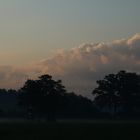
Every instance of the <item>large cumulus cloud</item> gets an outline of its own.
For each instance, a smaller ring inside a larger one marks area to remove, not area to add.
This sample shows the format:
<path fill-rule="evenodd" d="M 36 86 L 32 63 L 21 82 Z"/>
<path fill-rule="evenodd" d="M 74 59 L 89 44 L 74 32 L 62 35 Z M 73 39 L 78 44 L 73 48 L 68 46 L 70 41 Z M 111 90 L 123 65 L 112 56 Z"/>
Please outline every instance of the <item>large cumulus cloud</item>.
<path fill-rule="evenodd" d="M 38 65 L 42 66 L 42 71 L 43 70 L 46 70 L 46 72 L 50 73 L 55 76 L 61 78 L 64 82 L 67 88 L 75 91 L 80 94 L 80 93 L 86 95 L 90 96 L 90 94 L 93 89 L 96 85 L 96 80 L 101 79 L 107 74 L 112 73 L 118 72 L 120 70 L 125 70 L 139 72 L 140 70 L 140 34 L 137 34 L 132 37 L 128 39 L 127 39 L 116 40 L 111 42 L 106 43 L 88 44 L 83 44 L 78 47 L 69 50 L 57 52 L 56 55 L 51 58 L 44 60 Z M 43 69 L 44 66 L 45 69 Z"/>
<path fill-rule="evenodd" d="M 70 91 L 74 91 L 78 94 L 80 94 L 91 97 L 91 92 L 96 86 L 96 80 L 101 79 L 107 74 L 112 73 L 118 72 L 120 70 L 126 70 L 130 71 L 139 72 L 140 70 L 140 34 L 137 34 L 131 37 L 132 38 L 126 39 L 116 40 L 111 42 L 105 43 L 95 43 L 83 44 L 78 47 L 70 49 L 71 50 L 61 50 L 56 52 L 52 57 L 44 59 L 29 66 L 26 66 L 26 68 L 18 68 L 14 69 L 10 67 L 11 68 L 0 67 L 0 82 L 6 81 L 4 80 L 7 79 L 7 81 L 13 81 L 11 80 L 19 81 L 14 85 L 20 85 L 25 79 L 30 77 L 34 78 L 38 76 L 39 75 L 47 73 L 52 75 L 57 79 L 62 79 L 64 84 Z M 7 84 L 8 87 L 8 82 Z"/>

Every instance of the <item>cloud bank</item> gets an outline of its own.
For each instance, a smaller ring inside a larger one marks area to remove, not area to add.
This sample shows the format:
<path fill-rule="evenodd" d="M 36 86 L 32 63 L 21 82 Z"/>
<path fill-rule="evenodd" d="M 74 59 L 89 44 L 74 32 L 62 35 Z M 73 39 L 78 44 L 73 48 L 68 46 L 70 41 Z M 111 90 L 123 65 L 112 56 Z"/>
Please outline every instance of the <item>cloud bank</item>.
<path fill-rule="evenodd" d="M 0 66 L 0 86 L 7 87 L 20 87 L 23 82 L 26 79 L 30 77 L 34 78 L 39 75 L 47 73 L 53 75 L 57 79 L 62 79 L 64 84 L 69 91 L 74 91 L 78 94 L 82 94 L 82 95 L 90 97 L 92 91 L 96 86 L 96 80 L 102 79 L 106 74 L 119 72 L 117 71 L 121 70 L 125 70 L 129 71 L 140 72 L 140 34 L 137 34 L 128 39 L 115 40 L 111 42 L 105 43 L 95 43 L 97 44 L 91 43 L 87 44 L 87 43 L 83 44 L 78 47 L 73 48 L 69 50 L 61 50 L 56 52 L 52 57 L 42 60 L 24 68 L 14 68 L 11 66 Z"/>

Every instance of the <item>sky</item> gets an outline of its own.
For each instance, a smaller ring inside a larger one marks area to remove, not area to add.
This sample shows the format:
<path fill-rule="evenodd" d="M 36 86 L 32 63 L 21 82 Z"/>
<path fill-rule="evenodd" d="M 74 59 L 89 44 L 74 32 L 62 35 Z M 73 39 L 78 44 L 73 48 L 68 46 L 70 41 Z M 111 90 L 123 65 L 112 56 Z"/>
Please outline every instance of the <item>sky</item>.
<path fill-rule="evenodd" d="M 134 34 L 139 32 L 140 22 L 139 14 L 140 12 L 140 1 L 138 0 L 86 0 L 34 0 L 0 0 L 0 52 L 1 57 L 0 62 L 2 64 L 23 64 L 45 58 L 49 55 L 49 53 L 56 49 L 67 49 L 78 46 L 83 43 L 108 41 L 116 39 L 126 38 Z M 6 55 L 9 58 L 5 58 Z"/>
<path fill-rule="evenodd" d="M 83 79 L 84 85 L 89 85 L 90 78 L 90 74 L 96 75 L 90 71 L 95 71 L 92 67 L 99 66 L 106 71 L 110 69 L 112 63 L 121 55 L 123 49 L 126 56 L 129 52 L 130 47 L 129 40 L 139 40 L 140 24 L 140 20 L 139 16 L 140 10 L 140 0 L 11 0 L 0 0 L 0 81 L 5 81 L 0 86 L 7 87 L 19 87 L 29 76 L 33 77 L 38 74 L 51 72 L 57 77 L 61 76 L 66 81 L 70 79 L 67 71 L 74 69 L 73 74 L 73 78 L 78 72 L 82 75 L 86 72 L 85 76 Z M 109 43 L 114 47 L 112 52 L 112 48 L 108 50 L 108 48 L 100 47 L 105 51 L 99 54 L 94 53 L 96 52 L 100 52 L 98 44 L 106 44 L 106 47 Z M 77 89 L 79 89 L 84 86 L 77 79 L 77 83 L 70 87 Z M 107 50 L 116 56 L 115 60 L 112 57 L 112 62 L 110 61 L 111 57 L 107 52 Z M 137 48 L 131 52 L 135 57 L 135 50 L 139 53 L 139 48 Z M 56 67 L 56 59 L 60 59 L 61 63 Z M 119 45 L 114 44 L 115 39 L 121 42 Z M 123 60 L 119 60 L 119 67 L 121 70 L 121 65 Z M 125 68 L 130 70 L 131 66 L 127 64 Z M 97 51 L 91 51 L 93 47 L 98 48 Z M 139 41 L 131 46 L 136 47 Z M 99 58 L 90 57 L 96 54 Z M 114 53 L 114 49 L 118 46 L 115 54 Z M 122 38 L 125 40 L 122 45 Z M 108 67 L 107 65 L 109 60 L 110 64 Z M 93 70 L 89 71 L 89 66 Z M 84 54 L 89 50 L 88 54 Z M 74 64 L 78 64 L 76 68 Z M 101 75 L 104 71 L 100 71 Z M 67 59 L 68 64 L 65 63 Z M 137 68 L 133 70 L 139 70 Z M 92 66 L 92 61 L 94 61 Z M 11 80 L 14 79 L 14 82 Z"/>

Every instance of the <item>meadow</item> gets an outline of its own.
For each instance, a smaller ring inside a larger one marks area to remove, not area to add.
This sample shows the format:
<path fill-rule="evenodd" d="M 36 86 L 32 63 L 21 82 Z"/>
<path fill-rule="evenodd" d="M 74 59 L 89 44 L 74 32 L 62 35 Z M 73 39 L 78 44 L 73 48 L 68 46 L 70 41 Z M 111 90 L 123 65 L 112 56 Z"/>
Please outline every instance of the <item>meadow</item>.
<path fill-rule="evenodd" d="M 0 123 L 0 138 L 6 140 L 4 139 L 24 140 L 44 140 L 42 139 L 49 140 L 59 140 L 57 139 L 64 140 L 79 140 L 77 139 L 84 140 L 99 140 L 108 139 L 117 140 L 124 139 L 122 140 L 129 139 L 134 140 L 140 138 L 140 122 L 124 122 L 122 121 L 118 122 L 108 121 L 110 122 L 104 121 L 100 121 L 102 122 L 97 121 L 85 122 L 80 121 L 78 122 L 54 122 L 50 123 L 38 122 L 8 122 Z"/>

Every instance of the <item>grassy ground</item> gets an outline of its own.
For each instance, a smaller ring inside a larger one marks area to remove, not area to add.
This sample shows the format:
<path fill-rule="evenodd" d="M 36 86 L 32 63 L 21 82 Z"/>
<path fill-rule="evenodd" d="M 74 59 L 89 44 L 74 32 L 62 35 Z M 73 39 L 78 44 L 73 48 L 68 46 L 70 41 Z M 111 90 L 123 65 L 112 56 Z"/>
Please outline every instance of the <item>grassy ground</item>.
<path fill-rule="evenodd" d="M 123 123 L 124 122 L 119 123 L 115 123 L 111 122 L 107 123 L 108 122 L 104 123 L 103 122 L 99 123 L 94 122 L 90 123 L 85 123 L 80 122 L 76 123 L 74 122 L 68 123 L 66 122 L 60 123 L 18 123 L 20 122 L 15 123 L 9 122 L 11 123 L 1 123 L 0 126 L 0 139 L 4 139 L 25 140 L 60 140 L 72 140 L 74 139 L 79 140 L 77 139 L 84 140 L 104 140 L 108 139 L 117 140 L 124 139 L 122 140 L 129 139 L 133 140 L 138 139 L 140 139 L 140 123 L 131 123 L 127 122 Z"/>

